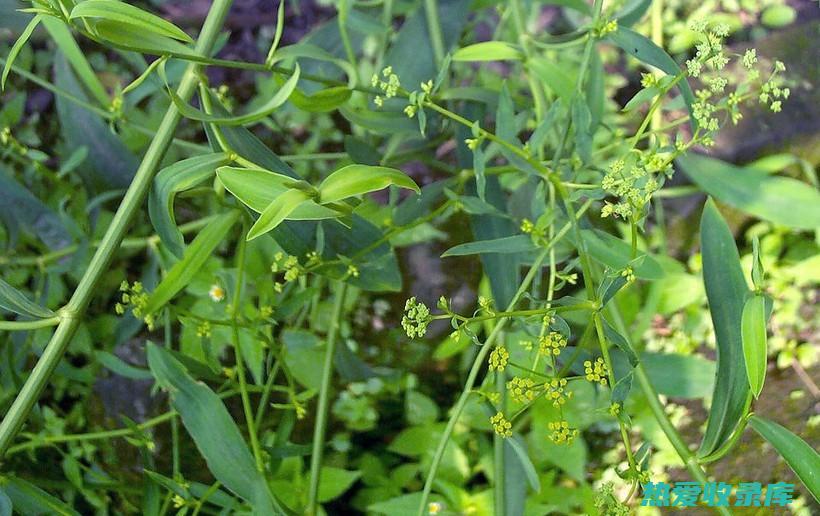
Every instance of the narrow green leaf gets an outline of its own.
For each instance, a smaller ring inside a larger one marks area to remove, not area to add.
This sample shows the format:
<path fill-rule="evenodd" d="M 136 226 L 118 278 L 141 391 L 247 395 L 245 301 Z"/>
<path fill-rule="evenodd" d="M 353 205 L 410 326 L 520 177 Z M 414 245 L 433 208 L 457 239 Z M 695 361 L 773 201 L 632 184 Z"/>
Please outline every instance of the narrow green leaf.
<path fill-rule="evenodd" d="M 86 0 L 74 6 L 68 19 L 73 20 L 78 18 L 87 19 L 102 19 L 130 26 L 136 29 L 183 41 L 191 44 L 194 40 L 181 29 L 172 23 L 160 17 L 124 2 L 113 0 Z"/>
<path fill-rule="evenodd" d="M 278 197 L 294 185 L 296 181 L 288 176 L 261 169 L 249 169 L 224 166 L 217 169 L 217 175 L 227 190 L 236 197 L 244 204 L 256 212 L 261 213 Z M 319 220 L 338 217 L 341 212 L 313 203 L 306 203 L 299 206 L 288 216 L 288 220 Z"/>
<path fill-rule="evenodd" d="M 352 92 L 350 88 L 343 86 L 336 86 L 324 89 L 312 94 L 308 95 L 300 91 L 298 88 L 293 91 L 289 100 L 298 108 L 303 111 L 315 113 L 333 111 L 350 99 Z"/>
<path fill-rule="evenodd" d="M 176 224 L 173 208 L 175 194 L 190 189 L 211 177 L 217 168 L 230 162 L 228 154 L 224 153 L 214 153 L 209 155 L 198 156 L 183 160 L 162 169 L 155 177 L 153 187 L 149 195 L 148 205 L 150 219 L 162 243 L 177 257 L 181 257 L 184 250 L 184 240 Z"/>
<path fill-rule="evenodd" d="M 273 40 L 265 61 L 269 65 L 273 62 L 274 56 L 282 36 L 284 28 L 285 0 L 280 0 L 277 12 L 277 20 Z"/>
<path fill-rule="evenodd" d="M 293 74 L 272 97 L 256 110 L 242 115 L 230 116 L 211 115 L 191 106 L 183 101 L 170 87 L 168 92 L 176 107 L 185 118 L 220 125 L 248 125 L 259 121 L 267 117 L 288 100 L 298 83 L 300 72 L 298 63 Z"/>
<path fill-rule="evenodd" d="M 414 181 L 402 172 L 393 168 L 353 164 L 344 167 L 330 174 L 318 187 L 321 205 L 383 189 L 391 185 L 412 190 L 417 193 L 421 191 Z"/>
<path fill-rule="evenodd" d="M 56 314 L 49 309 L 32 302 L 23 294 L 0 278 L 0 308 L 5 309 L 17 314 L 38 318 L 47 318 L 52 317 Z"/>
<path fill-rule="evenodd" d="M 29 482 L 18 477 L 7 477 L 0 480 L 0 487 L 11 501 L 16 512 L 25 515 L 39 515 L 44 514 L 64 516 L 79 516 L 79 513 L 57 498 Z"/>
<path fill-rule="evenodd" d="M 205 263 L 236 221 L 240 213 L 235 210 L 216 218 L 203 229 L 186 249 L 181 260 L 173 266 L 152 293 L 144 309 L 146 315 L 155 312 L 169 301 L 191 281 L 194 276 Z"/>
<path fill-rule="evenodd" d="M 153 378 L 151 372 L 145 369 L 133 366 L 125 362 L 117 356 L 107 352 L 101 351 L 95 353 L 96 360 L 107 369 L 116 374 L 123 377 L 136 380 L 144 380 Z"/>
<path fill-rule="evenodd" d="M 744 304 L 748 293 L 733 235 L 713 201 L 709 198 L 704 209 L 701 221 L 701 241 L 704 282 L 717 342 L 717 371 L 711 406 L 706 429 L 699 454 L 705 456 L 713 452 L 728 440 L 747 410 L 749 394 L 749 385 L 743 365 L 743 350 L 741 330 L 741 321 Z"/>
<path fill-rule="evenodd" d="M 0 81 L 0 90 L 4 90 L 7 77 L 15 60 L 35 29 L 42 19 L 42 16 L 38 15 L 33 17 L 15 42 L 5 59 L 5 63 Z"/>
<path fill-rule="evenodd" d="M 715 198 L 751 215 L 779 224 L 802 229 L 814 229 L 820 226 L 820 194 L 815 188 L 794 179 L 774 176 L 756 169 L 735 166 L 716 159 L 690 153 L 677 159 L 677 163 L 688 176 L 704 191 Z"/>
<path fill-rule="evenodd" d="M 247 240 L 252 240 L 270 231 L 279 225 L 283 221 L 300 205 L 311 199 L 309 194 L 301 190 L 296 189 L 292 189 L 283 193 L 274 199 L 262 212 L 260 216 L 248 232 L 247 236 Z"/>
<path fill-rule="evenodd" d="M 763 295 L 754 295 L 747 300 L 743 308 L 741 324 L 742 342 L 745 366 L 750 388 L 756 399 L 760 395 L 765 379 L 767 360 L 766 308 L 766 301 Z"/>
<path fill-rule="evenodd" d="M 155 55 L 167 55 L 202 62 L 209 61 L 204 57 L 197 53 L 193 49 L 177 40 L 172 38 L 154 33 L 148 33 L 131 25 L 125 25 L 107 20 L 99 20 L 94 25 L 95 36 L 119 48 Z"/>
<path fill-rule="evenodd" d="M 74 39 L 68 27 L 60 20 L 50 17 L 43 17 L 42 22 L 60 50 L 66 58 L 82 83 L 101 106 L 108 107 L 110 103 L 110 99 L 104 87 L 86 59 L 84 54 Z"/>
<path fill-rule="evenodd" d="M 820 502 L 820 454 L 807 443 L 784 427 L 776 423 L 755 415 L 750 418 L 749 423 L 752 428 L 772 445 L 784 459 L 810 492 L 817 502 Z"/>
<path fill-rule="evenodd" d="M 538 249 L 533 243 L 531 237 L 527 235 L 515 235 L 513 236 L 503 237 L 494 239 L 471 242 L 454 246 L 444 252 L 440 257 L 462 256 L 480 254 L 497 254 L 531 252 Z"/>
<path fill-rule="evenodd" d="M 661 48 L 644 36 L 624 26 L 619 26 L 618 30 L 609 35 L 609 39 L 624 51 L 632 55 L 644 63 L 656 67 L 668 75 L 674 77 L 682 73 L 681 69 L 673 59 Z M 690 120 L 693 130 L 697 128 L 695 118 L 693 113 L 694 95 L 684 75 L 677 84 L 690 115 Z"/>
<path fill-rule="evenodd" d="M 147 348 L 149 366 L 159 385 L 168 391 L 174 408 L 179 414 L 186 429 L 193 439 L 214 477 L 227 488 L 250 503 L 256 514 L 282 514 L 283 510 L 269 491 L 266 480 L 256 469 L 254 460 L 250 453 L 243 437 L 223 403 L 215 393 L 203 383 L 194 381 L 181 364 L 163 349 L 149 342 Z"/>
<path fill-rule="evenodd" d="M 470 61 L 474 62 L 487 61 L 522 60 L 524 56 L 523 52 L 517 47 L 509 43 L 501 41 L 489 41 L 474 44 L 459 49 L 453 54 L 452 61 Z"/>

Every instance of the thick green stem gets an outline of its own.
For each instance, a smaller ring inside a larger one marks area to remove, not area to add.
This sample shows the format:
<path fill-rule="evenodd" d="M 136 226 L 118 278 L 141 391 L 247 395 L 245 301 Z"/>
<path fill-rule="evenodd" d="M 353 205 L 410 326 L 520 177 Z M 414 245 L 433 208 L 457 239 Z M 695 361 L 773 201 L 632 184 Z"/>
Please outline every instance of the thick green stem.
<path fill-rule="evenodd" d="M 61 315 L 61 321 L 39 360 L 0 424 L 0 461 L 18 433 L 66 350 L 82 319 L 102 277 L 106 272 L 127 231 L 134 214 L 139 211 L 157 170 L 171 142 L 181 116 L 172 103 L 167 110 L 153 139 L 113 219 L 77 288 Z M 215 0 L 209 12 L 196 45 L 196 51 L 201 55 L 209 55 L 231 4 L 233 0 Z M 191 64 L 187 68 L 177 91 L 179 97 L 188 102 L 194 91 L 197 83 L 198 64 Z"/>
<path fill-rule="evenodd" d="M 337 285 L 332 318 L 328 329 L 324 363 L 322 373 L 322 382 L 320 388 L 312 447 L 309 497 L 308 506 L 306 512 L 307 516 L 316 516 L 318 507 L 318 495 L 327 422 L 327 412 L 329 400 L 336 340 L 344 305 L 344 300 L 346 288 L 346 283 L 340 281 Z"/>

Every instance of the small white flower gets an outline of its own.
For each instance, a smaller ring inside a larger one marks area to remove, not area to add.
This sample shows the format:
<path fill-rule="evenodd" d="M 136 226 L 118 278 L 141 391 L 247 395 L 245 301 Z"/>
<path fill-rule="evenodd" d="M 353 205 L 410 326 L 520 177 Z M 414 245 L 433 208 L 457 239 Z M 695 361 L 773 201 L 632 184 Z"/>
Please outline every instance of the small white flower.
<path fill-rule="evenodd" d="M 212 301 L 217 302 L 221 302 L 225 297 L 225 293 L 224 289 L 220 286 L 215 284 L 210 287 L 208 294 Z"/>

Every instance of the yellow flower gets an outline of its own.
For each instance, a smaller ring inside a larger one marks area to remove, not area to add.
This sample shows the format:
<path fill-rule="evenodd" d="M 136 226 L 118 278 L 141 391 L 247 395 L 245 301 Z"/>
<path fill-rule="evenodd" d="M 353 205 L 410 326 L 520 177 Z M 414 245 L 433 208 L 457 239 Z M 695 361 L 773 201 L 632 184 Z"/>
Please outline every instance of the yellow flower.
<path fill-rule="evenodd" d="M 497 414 L 490 418 L 490 422 L 494 429 L 495 433 L 502 437 L 506 438 L 512 436 L 511 426 L 511 422 L 507 420 L 502 412 L 497 412 Z"/>
<path fill-rule="evenodd" d="M 503 371 L 508 363 L 509 357 L 509 352 L 503 347 L 496 347 L 491 353 L 489 361 L 490 362 L 489 367 L 490 371 Z"/>

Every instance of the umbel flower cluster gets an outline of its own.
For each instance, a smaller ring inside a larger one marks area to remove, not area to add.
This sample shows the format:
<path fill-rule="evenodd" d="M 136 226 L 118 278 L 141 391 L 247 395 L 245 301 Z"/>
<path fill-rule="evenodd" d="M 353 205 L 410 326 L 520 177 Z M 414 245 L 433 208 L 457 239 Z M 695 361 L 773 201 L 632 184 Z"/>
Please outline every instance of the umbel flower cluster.
<path fill-rule="evenodd" d="M 558 372 L 556 360 L 568 344 L 567 336 L 553 327 L 558 319 L 552 309 L 535 310 L 542 327 L 536 346 L 532 341 L 522 340 L 519 345 L 535 363 L 524 366 L 514 362 L 510 351 L 505 344 L 498 344 L 490 351 L 488 361 L 488 375 L 485 381 L 487 386 L 496 385 L 492 375 L 502 375 L 509 399 L 519 406 L 519 410 L 509 417 L 499 405 L 502 399 L 501 394 L 490 387 L 475 391 L 496 407 L 496 411 L 489 421 L 494 432 L 504 438 L 512 437 L 514 420 L 534 403 L 543 399 L 557 410 L 558 418 L 550 423 L 548 437 L 554 444 L 569 445 L 580 432 L 563 417 L 563 408 L 572 398 L 571 383 L 587 381 L 603 387 L 608 386 L 608 368 L 601 357 L 585 363 L 585 376 L 564 376 Z M 450 338 L 458 338 L 462 332 L 471 335 L 475 343 L 480 344 L 467 327 L 473 320 L 480 319 L 508 317 L 511 312 L 500 312 L 494 309 L 489 299 L 481 297 L 472 317 L 465 317 L 452 312 L 446 300 L 442 297 L 437 306 L 445 313 L 434 315 L 425 304 L 412 297 L 407 300 L 401 324 L 408 337 L 412 339 L 423 337 L 431 320 L 450 318 L 455 330 Z"/>
<path fill-rule="evenodd" d="M 629 150 L 623 155 L 613 159 L 601 182 L 601 188 L 608 194 L 617 198 L 616 202 L 606 201 L 601 211 L 601 217 L 613 216 L 636 223 L 644 216 L 653 196 L 673 173 L 672 161 L 694 145 L 713 146 L 715 134 L 722 124 L 722 116 L 736 125 L 742 117 L 740 106 L 745 102 L 756 99 L 775 113 L 781 111 L 783 102 L 790 97 L 790 91 L 783 76 L 785 65 L 779 61 L 775 61 L 767 78 L 762 80 L 762 65 L 755 49 L 748 49 L 742 54 L 728 54 L 724 47 L 724 41 L 730 29 L 721 24 L 711 26 L 702 19 L 690 25 L 700 39 L 694 56 L 686 62 L 685 72 L 677 77 L 658 78 L 651 74 L 643 74 L 642 86 L 656 92 L 657 96 L 647 119 L 659 108 L 661 99 L 681 81 L 691 79 L 691 83 L 702 85 L 694 93 L 695 98 L 691 106 L 695 130 L 688 142 L 680 139 L 672 145 L 665 144 L 661 135 L 645 151 L 636 147 L 640 131 L 633 140 Z M 737 64 L 731 72 L 728 68 L 733 59 Z"/>

